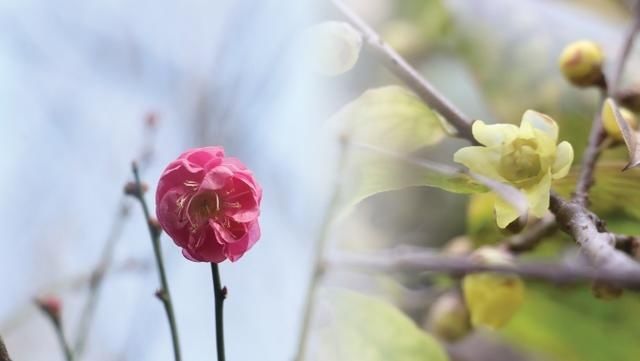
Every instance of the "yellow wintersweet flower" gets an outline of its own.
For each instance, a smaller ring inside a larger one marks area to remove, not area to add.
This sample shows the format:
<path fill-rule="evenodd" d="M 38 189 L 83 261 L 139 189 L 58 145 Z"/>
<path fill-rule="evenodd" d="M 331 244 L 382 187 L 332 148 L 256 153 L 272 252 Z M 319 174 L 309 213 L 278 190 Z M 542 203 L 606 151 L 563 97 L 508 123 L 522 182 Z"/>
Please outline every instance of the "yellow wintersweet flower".
<path fill-rule="evenodd" d="M 558 127 L 555 121 L 547 115 L 529 110 L 523 115 L 520 127 L 510 124 L 502 124 L 488 125 L 479 120 L 474 122 L 472 128 L 473 137 L 483 146 L 473 146 L 460 149 L 454 155 L 454 161 L 465 165 L 473 172 L 510 185 L 522 191 L 527 199 L 530 213 L 538 217 L 543 217 L 549 206 L 551 180 L 564 177 L 568 172 L 574 157 L 572 145 L 565 141 L 556 145 L 558 137 Z M 498 227 L 504 228 L 520 216 L 518 210 L 510 204 L 498 197 L 495 203 L 495 209 Z"/>

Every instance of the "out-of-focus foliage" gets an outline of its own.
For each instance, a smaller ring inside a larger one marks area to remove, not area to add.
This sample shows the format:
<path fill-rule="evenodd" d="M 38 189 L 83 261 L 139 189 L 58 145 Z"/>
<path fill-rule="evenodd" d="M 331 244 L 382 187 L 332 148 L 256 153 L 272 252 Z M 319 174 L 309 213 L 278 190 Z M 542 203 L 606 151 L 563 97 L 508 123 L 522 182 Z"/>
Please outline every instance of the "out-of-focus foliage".
<path fill-rule="evenodd" d="M 315 71 L 321 74 L 329 76 L 335 76 L 343 73 L 349 70 L 354 66 L 358 59 L 362 45 L 362 35 L 348 23 L 333 21 L 327 21 L 322 23 L 315 25 L 307 29 L 303 37 L 303 42 L 302 46 L 306 47 L 307 56 L 307 60 Z"/>
<path fill-rule="evenodd" d="M 419 186 L 428 186 L 440 188 L 450 192 L 459 193 L 474 193 L 487 191 L 486 187 L 478 183 L 465 174 L 439 170 L 434 168 L 428 168 L 413 164 L 385 154 L 377 154 L 370 150 L 353 150 L 349 156 L 349 160 L 341 190 L 340 211 L 340 216 L 346 215 L 361 201 L 378 193 Z"/>
<path fill-rule="evenodd" d="M 326 297 L 329 317 L 328 323 L 319 332 L 319 344 L 312 360 L 317 361 L 414 361 L 418 360 L 445 361 L 449 359 L 441 346 L 398 309 L 385 301 L 344 290 L 336 290 Z"/>
<path fill-rule="evenodd" d="M 429 108 L 411 92 L 400 86 L 389 86 L 369 90 L 339 111 L 330 121 L 340 128 L 342 134 L 348 141 L 348 163 L 345 168 L 344 183 L 341 189 L 340 216 L 350 211 L 352 207 L 364 199 L 377 193 L 416 186 L 430 186 L 442 188 L 452 192 L 465 193 L 484 191 L 485 187 L 472 180 L 467 175 L 428 164 L 424 166 L 402 159 L 421 148 L 439 142 L 445 135 L 439 116 Z M 375 147 L 381 151 L 361 147 L 363 145 Z M 385 155 L 384 151 L 395 152 Z"/>
<path fill-rule="evenodd" d="M 640 307 L 640 300 L 637 295 L 627 294 L 615 301 L 605 302 L 593 297 L 588 287 L 566 288 L 538 285 L 532 285 L 528 288 L 527 296 L 521 309 L 503 331 L 506 337 L 519 346 L 533 353 L 545 356 L 555 361 L 630 361 L 637 360 L 640 353 L 640 344 L 637 339 L 640 332 L 640 315 L 637 311 Z"/>
<path fill-rule="evenodd" d="M 434 144 L 443 139 L 445 133 L 438 115 L 429 108 L 416 96 L 404 87 L 398 86 L 388 86 L 365 91 L 362 95 L 345 106 L 334 115 L 330 121 L 342 129 L 342 133 L 352 142 L 366 143 L 392 151 L 411 152 L 425 146 Z"/>

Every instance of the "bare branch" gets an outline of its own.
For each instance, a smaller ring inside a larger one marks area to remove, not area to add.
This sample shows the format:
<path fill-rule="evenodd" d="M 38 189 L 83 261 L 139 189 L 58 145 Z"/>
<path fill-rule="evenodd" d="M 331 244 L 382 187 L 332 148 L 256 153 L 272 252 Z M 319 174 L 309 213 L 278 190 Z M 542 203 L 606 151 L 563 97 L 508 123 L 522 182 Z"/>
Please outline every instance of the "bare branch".
<path fill-rule="evenodd" d="M 640 290 L 640 273 L 631 273 L 612 270 L 605 270 L 582 266 L 571 266 L 559 263 L 543 262 L 518 262 L 512 265 L 481 265 L 466 257 L 446 257 L 436 251 L 425 250 L 419 251 L 414 249 L 408 252 L 395 250 L 371 253 L 372 254 L 341 254 L 330 257 L 324 265 L 329 269 L 353 269 L 377 272 L 442 273 L 457 277 L 468 273 L 491 272 L 510 274 L 516 274 L 525 278 L 544 281 L 558 285 L 579 284 L 596 280 L 633 289 Z"/>
<path fill-rule="evenodd" d="M 550 207 L 551 210 L 556 216 L 557 221 L 561 226 L 565 232 L 572 236 L 596 267 L 603 272 L 611 272 L 617 273 L 629 278 L 635 278 L 640 280 L 640 264 L 636 262 L 625 254 L 619 251 L 614 248 L 616 237 L 611 233 L 605 231 L 602 222 L 592 213 L 576 202 L 563 200 L 558 197 L 552 197 Z"/>

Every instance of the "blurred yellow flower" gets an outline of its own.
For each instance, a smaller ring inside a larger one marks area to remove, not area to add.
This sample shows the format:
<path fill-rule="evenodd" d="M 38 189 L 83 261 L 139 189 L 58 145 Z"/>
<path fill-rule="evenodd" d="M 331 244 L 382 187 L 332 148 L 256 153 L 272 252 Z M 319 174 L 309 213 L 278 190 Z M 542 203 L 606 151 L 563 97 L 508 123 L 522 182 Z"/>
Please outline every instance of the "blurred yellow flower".
<path fill-rule="evenodd" d="M 574 155 L 572 145 L 565 141 L 556 145 L 558 134 L 558 127 L 555 121 L 547 115 L 529 110 L 523 115 L 520 127 L 510 124 L 502 124 L 488 125 L 479 120 L 474 122 L 472 128 L 473 137 L 483 146 L 473 146 L 460 149 L 454 155 L 454 161 L 463 164 L 476 173 L 513 186 L 523 192 L 527 199 L 530 213 L 538 217 L 543 217 L 549 206 L 551 180 L 565 177 L 572 163 Z M 500 228 L 504 228 L 520 216 L 516 208 L 501 198 L 496 198 L 495 208 L 497 223 Z"/>

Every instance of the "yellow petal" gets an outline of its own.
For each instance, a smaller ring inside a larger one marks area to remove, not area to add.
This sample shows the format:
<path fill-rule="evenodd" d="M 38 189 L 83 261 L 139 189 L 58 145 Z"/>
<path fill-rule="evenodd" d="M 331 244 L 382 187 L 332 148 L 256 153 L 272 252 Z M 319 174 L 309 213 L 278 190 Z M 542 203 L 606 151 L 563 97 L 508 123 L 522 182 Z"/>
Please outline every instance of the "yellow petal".
<path fill-rule="evenodd" d="M 498 124 L 488 125 L 480 120 L 476 120 L 472 126 L 472 132 L 475 139 L 482 144 L 489 147 L 496 146 L 511 138 L 517 134 L 518 129 L 515 125 L 509 124 Z"/>
<path fill-rule="evenodd" d="M 566 141 L 564 141 L 557 145 L 556 157 L 554 162 L 552 166 L 552 178 L 557 179 L 561 178 L 567 175 L 573 161 L 574 155 L 573 149 L 570 143 Z"/>
<path fill-rule="evenodd" d="M 504 200 L 498 196 L 495 202 L 494 207 L 496 215 L 496 219 L 498 227 L 503 228 L 507 227 L 510 223 L 517 219 L 520 215 L 517 209 L 509 203 Z"/>
<path fill-rule="evenodd" d="M 554 143 L 557 141 L 558 135 L 558 126 L 556 122 L 550 117 L 548 115 L 531 110 L 527 110 L 522 117 L 521 126 L 526 123 L 527 123 L 532 127 L 541 131 L 546 134 L 552 139 Z"/>
<path fill-rule="evenodd" d="M 543 216 L 549 208 L 549 204 L 551 180 L 551 175 L 549 171 L 540 181 L 532 186 L 527 188 L 523 190 L 528 201 L 530 211 L 534 216 L 539 217 Z"/>
<path fill-rule="evenodd" d="M 472 146 L 459 149 L 454 155 L 454 161 L 462 164 L 474 172 L 499 181 L 505 181 L 502 176 L 497 171 L 501 155 L 498 149 L 492 148 L 488 148 L 481 146 Z"/>

